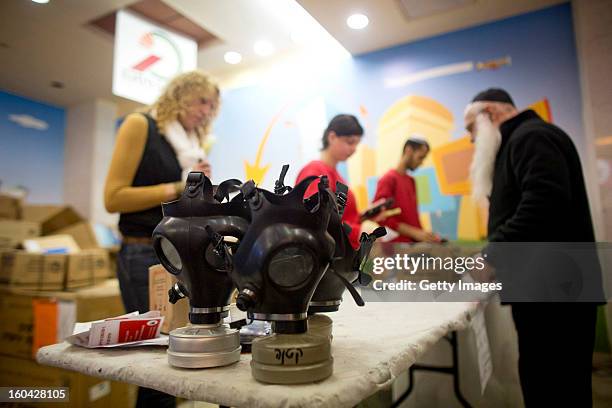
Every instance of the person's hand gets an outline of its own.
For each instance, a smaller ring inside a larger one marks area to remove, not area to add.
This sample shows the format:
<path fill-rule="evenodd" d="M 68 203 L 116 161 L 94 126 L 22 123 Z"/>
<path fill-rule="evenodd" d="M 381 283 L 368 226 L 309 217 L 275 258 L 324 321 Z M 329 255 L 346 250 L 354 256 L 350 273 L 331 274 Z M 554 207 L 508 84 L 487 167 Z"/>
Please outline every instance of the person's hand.
<path fill-rule="evenodd" d="M 370 220 L 378 224 L 379 224 L 387 218 L 387 214 L 386 211 L 382 211 L 373 218 L 371 219 Z"/>
<path fill-rule="evenodd" d="M 414 233 L 414 237 L 413 238 L 417 241 L 421 242 L 434 243 L 439 243 L 441 238 L 437 235 L 433 233 L 423 230 L 419 230 Z"/>
<path fill-rule="evenodd" d="M 192 171 L 200 172 L 204 173 L 207 177 L 211 178 L 211 167 L 209 162 L 205 159 L 202 159 L 204 160 L 200 160 L 193 168 Z"/>
<path fill-rule="evenodd" d="M 495 268 L 490 264 L 484 260 L 483 256 L 480 253 L 473 256 L 476 265 L 478 265 L 477 259 L 480 258 L 480 261 L 484 264 L 484 268 L 480 269 L 476 268 L 476 267 L 469 270 L 469 273 L 473 279 L 477 282 L 486 283 L 491 282 L 495 280 Z"/>

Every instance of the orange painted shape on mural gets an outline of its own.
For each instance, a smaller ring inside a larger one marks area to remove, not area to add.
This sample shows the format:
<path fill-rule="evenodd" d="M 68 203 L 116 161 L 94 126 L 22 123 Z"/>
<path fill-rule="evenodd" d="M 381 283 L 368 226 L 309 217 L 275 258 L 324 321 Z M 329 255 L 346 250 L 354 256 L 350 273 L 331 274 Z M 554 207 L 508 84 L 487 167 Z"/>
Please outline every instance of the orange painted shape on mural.
<path fill-rule="evenodd" d="M 544 99 L 538 101 L 526 107 L 533 110 L 544 120 L 552 124 L 553 120 L 552 113 L 548 99 L 544 97 Z"/>
<path fill-rule="evenodd" d="M 612 136 L 603 136 L 605 137 L 600 137 L 596 138 L 595 142 L 596 146 L 605 146 L 612 145 Z"/>
<path fill-rule="evenodd" d="M 441 193 L 447 195 L 462 195 L 471 193 L 471 184 L 469 178 L 469 168 L 475 148 L 467 136 L 432 149 L 432 156 Z"/>

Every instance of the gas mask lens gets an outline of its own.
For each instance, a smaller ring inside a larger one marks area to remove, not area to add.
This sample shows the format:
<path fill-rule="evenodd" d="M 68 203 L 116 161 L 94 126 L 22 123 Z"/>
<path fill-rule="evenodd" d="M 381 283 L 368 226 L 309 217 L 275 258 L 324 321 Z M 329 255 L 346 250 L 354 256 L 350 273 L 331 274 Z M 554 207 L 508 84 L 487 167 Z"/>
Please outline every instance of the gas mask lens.
<path fill-rule="evenodd" d="M 310 251 L 297 247 L 288 247 L 280 250 L 272 257 L 268 267 L 268 274 L 270 278 L 276 285 L 284 287 L 292 287 L 297 286 L 305 282 L 313 271 L 315 262 L 313 257 Z"/>
<path fill-rule="evenodd" d="M 161 251 L 166 261 L 179 273 L 182 269 L 182 262 L 179 254 L 177 250 L 171 242 L 166 237 L 161 237 L 160 242 Z"/>

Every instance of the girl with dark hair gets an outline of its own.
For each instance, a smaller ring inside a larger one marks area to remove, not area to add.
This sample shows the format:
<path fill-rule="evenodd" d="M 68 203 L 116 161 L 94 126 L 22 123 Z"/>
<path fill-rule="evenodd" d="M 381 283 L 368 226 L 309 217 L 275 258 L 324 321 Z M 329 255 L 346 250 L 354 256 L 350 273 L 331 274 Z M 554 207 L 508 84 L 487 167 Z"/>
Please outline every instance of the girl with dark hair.
<path fill-rule="evenodd" d="M 364 132 L 362 127 L 355 116 L 347 114 L 338 114 L 331 120 L 324 132 L 322 140 L 323 147 L 321 151 L 320 159 L 311 161 L 298 174 L 296 184 L 307 177 L 324 175 L 328 177 L 330 188 L 335 191 L 336 181 L 347 184 L 336 168 L 337 164 L 345 161 L 355 152 Z M 357 249 L 360 231 L 359 215 L 354 194 L 349 189 L 347 204 L 343 214 L 342 220 L 351 227 L 350 242 Z M 317 192 L 317 185 L 312 183 L 306 193 L 306 198 Z"/>

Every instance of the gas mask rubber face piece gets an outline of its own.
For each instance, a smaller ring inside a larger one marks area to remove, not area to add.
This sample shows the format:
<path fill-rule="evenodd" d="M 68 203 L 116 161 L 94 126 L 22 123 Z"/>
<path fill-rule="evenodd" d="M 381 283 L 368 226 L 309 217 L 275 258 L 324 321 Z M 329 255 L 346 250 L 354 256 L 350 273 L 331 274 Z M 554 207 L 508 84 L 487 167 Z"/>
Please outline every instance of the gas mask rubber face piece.
<path fill-rule="evenodd" d="M 351 232 L 349 225 L 342 222 L 342 216 L 348 200 L 348 186 L 340 182 L 336 182 L 335 194 L 328 190 L 333 199 L 334 209 L 331 213 L 327 231 L 334 240 L 335 246 L 333 258 L 329 268 L 320 281 L 314 293 L 308 309 L 308 314 L 337 311 L 342 300 L 342 295 L 345 289 L 348 289 L 356 303 L 362 307 L 365 303 L 359 294 L 352 284 L 358 282 L 366 287 L 371 281 L 371 277 L 362 272 L 375 239 L 386 235 L 386 230 L 382 227 L 377 228 L 370 234 L 362 233 L 359 248 L 355 250 L 350 243 L 349 236 Z M 289 166 L 284 164 L 279 178 L 275 183 L 275 193 L 282 196 L 286 191 L 291 191 L 291 187 L 283 185 Z M 308 210 L 312 210 L 319 203 L 316 194 L 304 199 L 304 204 Z"/>
<path fill-rule="evenodd" d="M 336 185 L 335 202 L 337 210 L 332 212 L 328 228 L 328 232 L 335 241 L 335 247 L 333 259 L 328 270 L 318 284 L 309 306 L 308 313 L 331 312 L 338 310 L 345 288 L 349 291 L 355 302 L 362 307 L 365 303 L 353 285 L 358 283 L 366 287 L 371 281 L 371 277 L 363 272 L 363 268 L 368 258 L 371 249 L 376 239 L 386 234 L 384 227 L 379 227 L 371 233 L 361 233 L 358 250 L 353 248 L 349 239 L 351 228 L 342 222 L 342 216 L 346 201 L 348 187 L 338 181 Z M 307 198 L 306 203 L 308 208 L 311 198 Z"/>
<path fill-rule="evenodd" d="M 319 177 L 309 177 L 301 182 L 289 193 L 281 195 L 257 188 L 253 182 L 247 182 L 240 188 L 244 198 L 249 204 L 252 218 L 250 226 L 233 258 L 232 279 L 238 288 L 237 306 L 255 320 L 266 320 L 275 322 L 275 333 L 302 333 L 306 331 L 307 308 L 316 286 L 327 269 L 332 258 L 335 246 L 333 238 L 326 232 L 331 214 L 334 210 L 334 201 L 328 190 L 326 177 L 321 177 L 318 185 L 317 202 L 310 208 L 304 207 L 303 196 L 308 186 Z"/>
<path fill-rule="evenodd" d="M 189 320 L 193 324 L 215 324 L 228 314 L 229 302 L 234 286 L 228 272 L 231 267 L 231 252 L 235 251 L 248 228 L 250 219 L 250 209 L 240 193 L 229 201 L 229 193 L 238 190 L 239 180 L 228 180 L 215 187 L 203 173 L 191 172 L 188 177 L 184 192 L 178 200 L 163 204 L 163 218 L 153 232 L 153 246 L 160 261 L 166 270 L 177 277 L 178 282 L 169 292 L 171 303 L 182 297 L 188 297 L 190 304 Z"/>

